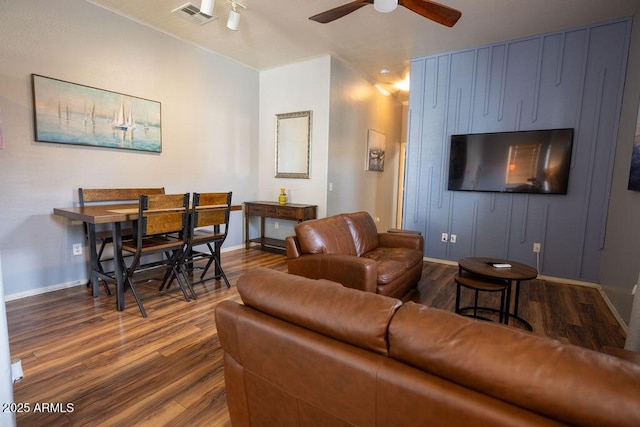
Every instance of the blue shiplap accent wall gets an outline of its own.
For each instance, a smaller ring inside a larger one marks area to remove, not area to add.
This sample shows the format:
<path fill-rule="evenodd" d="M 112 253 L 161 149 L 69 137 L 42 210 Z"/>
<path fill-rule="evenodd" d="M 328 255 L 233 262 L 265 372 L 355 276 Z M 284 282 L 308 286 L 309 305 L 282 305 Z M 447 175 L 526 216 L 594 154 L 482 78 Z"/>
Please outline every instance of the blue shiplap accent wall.
<path fill-rule="evenodd" d="M 542 274 L 594 282 L 599 280 L 600 255 L 604 242 L 607 209 L 631 27 L 630 18 L 414 60 L 411 65 L 405 202 L 403 224 L 405 228 L 422 231 L 425 238 L 425 257 L 454 260 L 469 256 L 494 256 L 536 265 L 536 255 L 531 251 L 534 241 L 542 244 L 539 267 Z M 446 190 L 448 173 L 449 139 L 451 134 L 546 129 L 551 128 L 575 128 L 568 195 L 553 195 L 453 192 Z M 457 243 L 441 243 L 440 238 L 442 232 L 457 235 Z"/>

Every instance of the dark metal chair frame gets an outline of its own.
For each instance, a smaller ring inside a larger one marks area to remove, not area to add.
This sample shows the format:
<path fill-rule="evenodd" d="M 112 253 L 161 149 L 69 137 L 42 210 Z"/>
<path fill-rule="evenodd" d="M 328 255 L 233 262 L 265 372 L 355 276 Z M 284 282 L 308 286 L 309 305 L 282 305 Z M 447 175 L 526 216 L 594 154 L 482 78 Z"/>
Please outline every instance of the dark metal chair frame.
<path fill-rule="evenodd" d="M 133 240 L 122 243 L 123 253 L 127 252 L 134 255 L 130 265 L 126 269 L 125 282 L 131 289 L 143 317 L 148 317 L 142 301 L 150 297 L 141 297 L 136 288 L 140 284 L 155 281 L 160 282 L 159 292 L 151 296 L 161 295 L 168 291 L 167 281 L 169 277 L 176 278 L 186 302 L 190 301 L 187 289 L 195 296 L 188 281 L 184 275 L 181 263 L 184 257 L 184 252 L 189 231 L 188 219 L 189 213 L 189 193 L 166 195 L 141 195 L 139 199 L 139 207 L 138 218 L 134 223 L 134 235 Z M 148 277 L 141 282 L 136 282 L 133 277 L 140 271 L 146 271 L 150 269 L 164 268 L 163 278 Z M 141 262 L 143 256 L 147 256 L 160 253 L 164 260 L 159 263 L 145 264 Z"/>
<path fill-rule="evenodd" d="M 199 268 L 194 266 L 195 261 L 201 259 L 208 259 L 198 279 L 190 282 L 192 290 L 194 284 L 206 282 L 205 275 L 213 264 L 215 269 L 214 279 L 218 280 L 223 279 L 228 289 L 230 284 L 220 262 L 221 247 L 227 237 L 231 207 L 232 192 L 218 192 L 216 193 L 194 193 L 190 217 L 190 231 L 183 264 L 188 272 L 192 273 Z M 198 246 L 206 245 L 208 252 L 196 250 Z"/>
<path fill-rule="evenodd" d="M 140 195 L 145 194 L 149 195 L 166 193 L 164 187 L 156 188 L 78 188 L 79 206 L 83 207 L 89 204 L 98 204 L 115 203 L 119 204 L 138 203 Z M 85 236 L 92 252 L 91 256 L 95 256 L 96 260 L 95 266 L 100 273 L 105 276 L 113 275 L 113 271 L 105 271 L 103 263 L 113 261 L 113 257 L 103 257 L 105 249 L 108 245 L 113 243 L 112 232 L 109 230 L 96 230 L 94 224 L 87 225 L 85 222 L 84 226 Z M 131 239 L 133 236 L 133 229 L 129 227 L 122 230 L 123 239 Z M 111 295 L 107 282 L 102 280 L 107 295 Z M 91 284 L 91 276 L 87 284 L 88 288 Z"/>

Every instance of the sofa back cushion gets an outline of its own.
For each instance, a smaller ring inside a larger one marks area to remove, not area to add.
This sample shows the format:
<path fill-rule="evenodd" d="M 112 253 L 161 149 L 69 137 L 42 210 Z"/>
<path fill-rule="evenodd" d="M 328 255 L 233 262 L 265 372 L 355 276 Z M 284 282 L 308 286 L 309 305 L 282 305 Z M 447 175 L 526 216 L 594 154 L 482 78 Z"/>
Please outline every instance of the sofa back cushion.
<path fill-rule="evenodd" d="M 565 344 L 501 325 L 473 320 L 447 312 L 408 302 L 398 310 L 389 327 L 389 353 L 390 357 L 461 385 L 515 405 L 527 408 L 551 418 L 573 425 L 640 425 L 640 367 L 597 352 Z"/>
<path fill-rule="evenodd" d="M 302 254 L 329 254 L 356 255 L 356 248 L 349 228 L 342 215 L 336 215 L 330 217 L 302 222 L 295 226 L 295 231 L 299 246 Z"/>
<path fill-rule="evenodd" d="M 237 287 L 244 304 L 275 317 L 311 330 L 332 338 L 381 354 L 387 354 L 387 330 L 390 320 L 396 311 L 402 304 L 400 300 L 344 287 L 336 282 L 310 279 L 265 268 L 253 268 L 238 279 Z"/>
<path fill-rule="evenodd" d="M 360 256 L 371 251 L 379 246 L 378 235 L 377 228 L 373 219 L 368 212 L 356 212 L 342 215 L 348 226 L 356 248 L 357 256 Z"/>

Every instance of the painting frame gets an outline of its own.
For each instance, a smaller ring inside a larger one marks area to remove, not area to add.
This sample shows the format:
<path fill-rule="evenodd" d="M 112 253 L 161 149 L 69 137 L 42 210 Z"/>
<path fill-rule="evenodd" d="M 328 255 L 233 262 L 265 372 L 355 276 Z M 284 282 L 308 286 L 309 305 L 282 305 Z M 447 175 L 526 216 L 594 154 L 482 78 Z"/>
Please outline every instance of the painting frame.
<path fill-rule="evenodd" d="M 372 129 L 368 129 L 367 134 L 367 141 L 365 165 L 365 171 L 384 172 L 384 166 L 386 142 L 386 136 L 385 134 Z"/>
<path fill-rule="evenodd" d="M 34 131 L 35 142 L 54 143 L 70 145 L 120 149 L 156 153 L 162 153 L 161 102 L 94 87 L 70 82 L 37 74 L 32 74 L 32 92 Z"/>

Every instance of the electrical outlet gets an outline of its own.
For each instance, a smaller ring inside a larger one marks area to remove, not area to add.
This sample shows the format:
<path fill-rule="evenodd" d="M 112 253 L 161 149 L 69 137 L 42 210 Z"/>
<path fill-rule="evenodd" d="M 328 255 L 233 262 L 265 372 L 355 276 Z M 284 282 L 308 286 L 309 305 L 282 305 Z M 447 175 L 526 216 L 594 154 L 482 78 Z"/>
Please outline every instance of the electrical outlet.
<path fill-rule="evenodd" d="M 83 251 L 83 247 L 81 243 L 75 243 L 77 244 L 73 244 L 72 251 L 74 256 L 82 255 Z"/>
<path fill-rule="evenodd" d="M 441 238 L 441 242 L 448 242 L 448 234 L 446 233 L 442 233 Z"/>
<path fill-rule="evenodd" d="M 541 250 L 541 244 L 537 242 L 535 243 L 533 243 L 533 252 L 535 253 L 539 253 Z"/>
<path fill-rule="evenodd" d="M 457 238 L 456 234 L 451 234 L 450 237 L 449 241 L 450 243 L 454 243 L 455 244 L 457 240 Z"/>
<path fill-rule="evenodd" d="M 274 228 L 277 229 L 279 229 L 279 223 L 277 222 L 274 223 Z"/>

